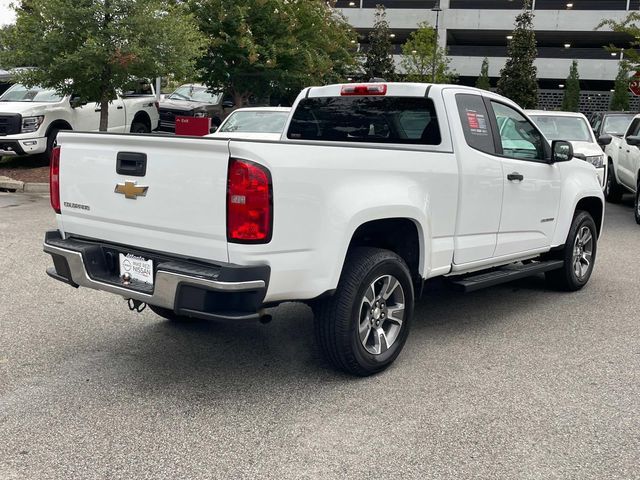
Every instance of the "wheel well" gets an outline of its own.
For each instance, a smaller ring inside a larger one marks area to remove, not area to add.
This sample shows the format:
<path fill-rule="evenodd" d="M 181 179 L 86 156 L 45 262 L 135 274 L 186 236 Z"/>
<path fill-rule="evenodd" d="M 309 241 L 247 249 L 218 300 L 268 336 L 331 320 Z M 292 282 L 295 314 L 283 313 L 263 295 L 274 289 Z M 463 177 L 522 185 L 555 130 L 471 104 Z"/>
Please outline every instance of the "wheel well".
<path fill-rule="evenodd" d="M 52 122 L 47 129 L 45 136 L 48 137 L 50 133 L 53 129 L 64 130 L 73 130 L 70 124 L 63 120 L 55 120 L 57 121 Z"/>
<path fill-rule="evenodd" d="M 151 131 L 151 121 L 149 116 L 146 112 L 142 111 L 141 111 L 137 113 L 136 114 L 132 122 L 132 126 L 135 123 L 144 123 Z"/>
<path fill-rule="evenodd" d="M 576 210 L 582 210 L 587 212 L 591 215 L 595 222 L 598 234 L 599 235 L 601 230 L 603 214 L 603 205 L 600 199 L 596 197 L 587 197 L 581 199 L 576 206 Z"/>
<path fill-rule="evenodd" d="M 405 218 L 392 218 L 372 221 L 366 223 L 360 226 L 355 232 L 349 246 L 350 250 L 355 247 L 364 246 L 382 248 L 392 251 L 400 256 L 406 263 L 415 282 L 421 281 L 419 270 L 420 252 L 420 243 L 418 231 L 416 224 L 412 220 Z"/>

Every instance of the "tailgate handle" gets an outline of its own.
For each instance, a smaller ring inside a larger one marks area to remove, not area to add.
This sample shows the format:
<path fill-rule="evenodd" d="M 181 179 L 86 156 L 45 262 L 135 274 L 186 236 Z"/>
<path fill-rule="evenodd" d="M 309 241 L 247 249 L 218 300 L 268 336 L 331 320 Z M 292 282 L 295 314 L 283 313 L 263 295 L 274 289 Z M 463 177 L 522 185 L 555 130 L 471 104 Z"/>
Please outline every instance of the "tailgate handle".
<path fill-rule="evenodd" d="M 146 175 L 147 157 L 145 153 L 127 152 L 119 152 L 117 155 L 117 159 L 116 172 L 122 175 L 142 177 Z"/>

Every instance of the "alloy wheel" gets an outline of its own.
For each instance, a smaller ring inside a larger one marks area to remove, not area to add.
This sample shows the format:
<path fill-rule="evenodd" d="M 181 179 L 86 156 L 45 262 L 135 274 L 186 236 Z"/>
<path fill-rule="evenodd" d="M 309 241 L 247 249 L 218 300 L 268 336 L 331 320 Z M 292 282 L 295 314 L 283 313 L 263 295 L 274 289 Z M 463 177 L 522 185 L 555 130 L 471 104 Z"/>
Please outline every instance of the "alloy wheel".
<path fill-rule="evenodd" d="M 572 262 L 575 274 L 578 280 L 583 280 L 588 274 L 591 266 L 591 262 L 593 254 L 593 236 L 589 227 L 587 226 L 582 226 L 575 238 Z"/>
<path fill-rule="evenodd" d="M 358 330 L 359 339 L 367 352 L 374 355 L 380 355 L 387 351 L 397 340 L 403 326 L 405 315 L 405 295 L 401 283 L 392 275 L 384 275 L 373 281 L 366 290 L 361 302 Z"/>

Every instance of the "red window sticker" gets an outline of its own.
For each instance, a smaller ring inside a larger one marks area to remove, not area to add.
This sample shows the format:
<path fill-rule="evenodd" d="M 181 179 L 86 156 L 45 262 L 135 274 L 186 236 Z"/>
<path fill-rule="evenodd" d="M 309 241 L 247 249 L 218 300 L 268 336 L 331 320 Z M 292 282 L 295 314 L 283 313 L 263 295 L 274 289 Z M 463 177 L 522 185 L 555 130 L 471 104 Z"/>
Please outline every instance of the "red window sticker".
<path fill-rule="evenodd" d="M 473 134 L 480 135 L 488 135 L 487 122 L 485 116 L 476 112 L 472 110 L 466 110 L 467 121 L 468 123 L 468 127 Z"/>

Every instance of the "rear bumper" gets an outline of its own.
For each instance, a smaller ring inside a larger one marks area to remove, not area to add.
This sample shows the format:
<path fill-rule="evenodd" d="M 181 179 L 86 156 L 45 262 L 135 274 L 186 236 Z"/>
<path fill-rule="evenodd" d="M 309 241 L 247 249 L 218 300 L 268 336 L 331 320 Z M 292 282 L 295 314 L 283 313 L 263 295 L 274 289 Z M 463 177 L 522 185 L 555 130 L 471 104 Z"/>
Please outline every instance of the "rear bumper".
<path fill-rule="evenodd" d="M 210 264 L 177 258 L 155 252 L 146 252 L 133 248 L 74 238 L 62 239 L 58 231 L 50 231 L 45 234 L 44 251 L 52 256 L 55 267 L 47 269 L 47 274 L 53 278 L 75 287 L 84 287 L 104 291 L 174 311 L 176 314 L 209 319 L 223 319 L 244 320 L 257 319 L 267 290 L 271 269 L 267 266 L 244 267 L 228 264 Z M 154 285 L 140 284 L 125 285 L 120 278 L 118 256 L 120 252 L 138 255 L 154 261 Z"/>

